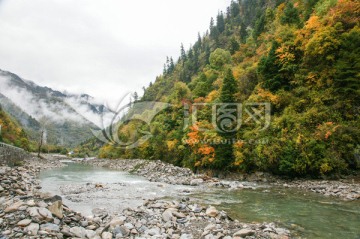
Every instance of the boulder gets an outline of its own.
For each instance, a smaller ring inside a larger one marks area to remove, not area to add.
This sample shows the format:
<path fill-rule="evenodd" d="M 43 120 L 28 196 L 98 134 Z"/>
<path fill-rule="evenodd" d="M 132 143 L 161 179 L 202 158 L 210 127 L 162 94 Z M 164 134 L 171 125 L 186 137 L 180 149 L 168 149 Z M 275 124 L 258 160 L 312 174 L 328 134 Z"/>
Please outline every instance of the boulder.
<path fill-rule="evenodd" d="M 215 217 L 217 216 L 219 212 L 218 211 L 215 207 L 211 206 L 208 208 L 207 207 L 206 214 L 206 215 L 211 217 Z"/>
<path fill-rule="evenodd" d="M 56 202 L 52 202 L 54 203 L 48 207 L 48 209 L 52 214 L 53 215 L 59 218 L 60 219 L 64 218 L 63 217 L 63 210 L 62 201 L 54 201 Z"/>
<path fill-rule="evenodd" d="M 19 207 L 23 205 L 24 203 L 23 201 L 19 201 L 15 203 L 14 203 L 6 208 L 4 211 L 5 213 L 9 213 L 17 211 Z"/>
<path fill-rule="evenodd" d="M 25 230 L 28 234 L 28 235 L 32 235 L 33 236 L 37 235 L 38 232 L 40 227 L 39 224 L 35 223 L 31 223 L 31 224 L 27 226 Z"/>

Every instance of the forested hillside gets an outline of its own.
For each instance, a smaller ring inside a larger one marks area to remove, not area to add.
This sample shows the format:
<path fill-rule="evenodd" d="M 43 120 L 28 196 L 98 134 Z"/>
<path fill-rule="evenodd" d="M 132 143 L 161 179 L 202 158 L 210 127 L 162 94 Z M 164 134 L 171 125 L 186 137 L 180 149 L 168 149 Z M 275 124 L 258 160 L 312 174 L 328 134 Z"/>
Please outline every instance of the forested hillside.
<path fill-rule="evenodd" d="M 0 106 L 0 127 L 1 125 L 0 134 L 0 142 L 2 142 L 13 145 L 19 147 L 20 147 L 26 150 L 30 150 L 31 146 L 31 144 L 26 133 L 25 132 L 20 126 L 17 122 L 4 112 L 1 105 Z"/>
<path fill-rule="evenodd" d="M 132 140 L 132 130 L 148 128 L 153 136 L 147 141 L 134 149 L 124 149 L 115 145 L 105 145 L 100 151 L 100 157 L 119 158 L 139 158 L 158 159 L 195 169 L 201 169 L 217 171 L 266 171 L 281 175 L 298 176 L 310 176 L 333 175 L 359 169 L 360 159 L 356 153 L 360 146 L 360 115 L 360 2 L 356 0 L 296 0 L 292 1 L 272 0 L 240 0 L 232 2 L 226 12 L 219 12 L 216 18 L 210 20 L 210 29 L 203 35 L 199 35 L 196 43 L 187 50 L 181 45 L 181 55 L 179 59 L 168 58 L 162 75 L 146 88 L 143 96 L 139 101 L 159 101 L 172 104 L 173 106 L 159 113 L 148 127 L 137 122 L 131 122 L 119 128 L 120 136 L 123 141 Z M 242 103 L 242 107 L 255 103 L 271 103 L 271 118 L 269 127 L 259 124 L 243 112 L 243 119 L 240 129 L 230 134 L 216 131 L 211 122 L 211 107 L 197 107 L 197 124 L 186 127 L 184 119 L 184 102 L 189 108 L 190 114 L 193 105 L 221 103 Z M 234 143 L 214 143 L 235 139 Z"/>

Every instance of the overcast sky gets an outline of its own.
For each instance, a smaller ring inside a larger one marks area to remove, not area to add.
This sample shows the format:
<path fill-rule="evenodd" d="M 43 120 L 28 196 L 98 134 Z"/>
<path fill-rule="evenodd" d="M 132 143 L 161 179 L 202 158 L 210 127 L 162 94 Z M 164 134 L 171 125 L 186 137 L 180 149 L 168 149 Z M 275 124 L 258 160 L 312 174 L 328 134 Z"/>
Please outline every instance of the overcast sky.
<path fill-rule="evenodd" d="M 216 16 L 219 10 L 225 10 L 231 0 L 139 0 L 135 1 L 125 0 L 22 0 L 0 0 L 0 68 L 15 73 L 24 78 L 55 89 L 78 93 L 87 93 L 110 103 L 115 101 L 128 91 L 142 91 L 142 86 L 146 86 L 162 72 L 162 68 L 167 56 L 172 56 L 177 60 L 181 42 L 187 47 L 196 40 L 198 32 L 204 33 L 209 27 L 210 18 Z"/>

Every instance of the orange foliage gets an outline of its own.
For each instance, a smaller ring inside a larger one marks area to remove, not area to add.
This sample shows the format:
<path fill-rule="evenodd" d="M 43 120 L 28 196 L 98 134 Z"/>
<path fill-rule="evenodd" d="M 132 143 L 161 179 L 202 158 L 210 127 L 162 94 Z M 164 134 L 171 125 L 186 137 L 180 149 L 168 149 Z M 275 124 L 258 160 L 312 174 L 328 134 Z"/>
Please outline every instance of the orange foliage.
<path fill-rule="evenodd" d="M 204 103 L 205 99 L 204 97 L 199 97 L 195 99 L 194 98 L 194 103 Z"/>
<path fill-rule="evenodd" d="M 315 134 L 316 138 L 319 140 L 328 140 L 332 134 L 336 131 L 339 126 L 340 125 L 336 125 L 332 122 L 326 122 L 322 124 L 317 126 L 317 130 Z"/>

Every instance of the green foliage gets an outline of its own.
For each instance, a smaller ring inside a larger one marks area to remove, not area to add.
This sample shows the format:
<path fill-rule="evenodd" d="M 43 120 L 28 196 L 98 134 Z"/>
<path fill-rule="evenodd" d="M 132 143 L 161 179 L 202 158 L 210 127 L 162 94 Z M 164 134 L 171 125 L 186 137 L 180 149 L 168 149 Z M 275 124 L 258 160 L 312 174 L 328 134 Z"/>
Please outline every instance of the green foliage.
<path fill-rule="evenodd" d="M 334 77 L 334 81 L 335 91 L 342 97 L 347 98 L 351 98 L 355 101 L 360 102 L 360 28 L 356 26 L 355 28 L 341 36 L 340 51 L 338 58 L 335 64 L 335 68 L 336 72 Z"/>
<path fill-rule="evenodd" d="M 283 24 L 293 24 L 298 25 L 300 22 L 299 13 L 297 9 L 297 8 L 294 7 L 293 3 L 289 2 L 288 1 L 284 10 L 284 14 L 281 16 L 280 21 Z"/>
<path fill-rule="evenodd" d="M 212 53 L 211 54 L 209 59 L 210 63 L 211 66 L 215 69 L 221 69 L 225 66 L 224 65 L 231 63 L 231 56 L 230 52 L 219 48 Z"/>
<path fill-rule="evenodd" d="M 158 159 L 194 169 L 204 169 L 225 172 L 230 170 L 250 172 L 260 170 L 290 177 L 301 176 L 321 177 L 346 173 L 352 170 L 359 170 L 360 162 L 355 150 L 360 147 L 359 113 L 360 89 L 360 55 L 359 0 L 309 0 L 305 1 L 264 0 L 232 1 L 226 15 L 219 13 L 215 21 L 211 19 L 209 31 L 203 36 L 199 35 L 196 44 L 186 51 L 182 45 L 180 59 L 172 66 L 170 57 L 166 65 L 166 72 L 147 88 L 141 100 L 159 100 L 172 103 L 174 107 L 159 113 L 148 127 L 153 137 L 137 149 L 123 149 L 105 145 L 99 151 L 100 157 L 121 158 L 137 158 Z M 201 103 L 239 102 L 244 103 L 262 103 L 267 102 L 271 104 L 271 122 L 269 127 L 264 130 L 261 125 L 248 119 L 247 113 L 243 113 L 244 121 L 239 131 L 235 133 L 216 132 L 211 122 L 211 107 L 198 107 L 197 112 L 198 121 L 195 126 L 186 127 L 187 122 L 184 118 L 184 109 L 180 102 L 186 102 L 191 113 L 191 104 Z M 131 123 L 118 130 L 122 138 L 128 139 L 132 129 L 141 127 L 135 123 Z M 234 139 L 240 140 L 236 144 L 214 143 Z M 201 132 L 198 127 L 206 130 Z"/>
<path fill-rule="evenodd" d="M 274 41 L 270 50 L 267 56 L 263 56 L 260 61 L 259 64 L 258 71 L 262 78 L 264 88 L 268 89 L 274 92 L 282 87 L 284 82 L 280 75 L 279 74 L 281 67 L 279 63 L 278 64 L 278 59 L 276 53 L 276 51 L 279 45 L 276 41 Z"/>
<path fill-rule="evenodd" d="M 237 87 L 236 82 L 231 69 L 228 69 L 226 72 L 225 78 L 224 78 L 220 96 L 220 101 L 223 103 L 231 103 L 235 102 L 235 94 L 237 90 Z"/>

